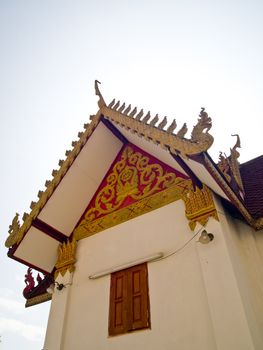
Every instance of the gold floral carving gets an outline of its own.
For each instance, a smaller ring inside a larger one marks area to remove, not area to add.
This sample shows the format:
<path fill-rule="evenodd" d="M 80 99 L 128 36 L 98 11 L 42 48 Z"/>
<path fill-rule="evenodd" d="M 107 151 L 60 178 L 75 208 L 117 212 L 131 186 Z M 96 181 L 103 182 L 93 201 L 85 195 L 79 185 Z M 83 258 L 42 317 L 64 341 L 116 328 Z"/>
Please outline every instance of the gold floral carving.
<path fill-rule="evenodd" d="M 76 259 L 75 260 L 76 248 L 76 242 L 73 238 L 72 242 L 68 241 L 61 244 L 58 248 L 58 258 L 57 262 L 55 266 L 56 268 L 55 275 L 55 279 L 59 276 L 59 272 L 63 277 L 67 271 L 72 272 L 74 271 Z"/>
<path fill-rule="evenodd" d="M 25 306 L 26 307 L 34 306 L 35 305 L 48 301 L 52 299 L 52 295 L 49 293 L 45 293 L 31 298 L 29 299 L 27 299 Z"/>
<path fill-rule="evenodd" d="M 78 240 L 118 224 L 142 214 L 153 210 L 178 199 L 193 186 L 191 180 L 179 177 L 173 172 L 166 170 L 158 163 L 150 163 L 150 159 L 146 156 L 137 151 L 135 151 L 128 145 L 123 151 L 121 158 L 114 166 L 112 170 L 106 179 L 106 183 L 96 196 L 95 201 L 85 214 L 83 219 L 74 231 L 74 237 Z"/>
<path fill-rule="evenodd" d="M 196 226 L 197 222 L 204 226 L 205 226 L 209 218 L 209 217 L 213 217 L 219 221 L 218 215 L 215 207 L 211 191 L 207 188 L 204 184 L 202 190 L 197 187 L 195 191 L 190 191 L 183 196 L 183 199 L 185 203 L 185 210 L 186 216 L 189 221 L 189 225 L 192 231 Z"/>
<path fill-rule="evenodd" d="M 75 229 L 74 234 L 75 239 L 78 240 L 85 238 L 99 232 L 124 222 L 151 211 L 159 208 L 182 198 L 182 193 L 187 190 L 188 186 L 191 187 L 191 180 L 184 180 L 185 188 L 180 187 L 176 185 L 170 187 L 149 197 L 144 198 L 127 207 L 122 208 L 107 215 L 99 218 L 89 223 L 87 220 L 82 221 L 80 225 Z"/>
<path fill-rule="evenodd" d="M 198 122 L 193 129 L 191 139 L 187 140 L 179 129 L 177 135 L 173 134 L 176 124 L 175 119 L 170 126 L 169 125 L 166 132 L 162 128 L 167 124 L 163 120 L 156 128 L 150 120 L 151 116 L 149 112 L 144 116 L 142 110 L 137 113 L 137 109 L 132 109 L 129 105 L 126 109 L 124 104 L 120 105 L 120 101 L 112 103 L 107 107 L 98 86 L 99 82 L 95 80 L 95 91 L 99 98 L 98 104 L 100 108 L 96 115 L 91 116 L 91 124 L 85 124 L 85 131 L 79 134 L 79 140 L 72 142 L 73 149 L 66 152 L 67 159 L 59 162 L 60 169 L 52 171 L 53 179 L 46 182 L 46 191 L 39 191 L 39 199 L 37 203 L 32 202 L 30 214 L 24 213 L 22 226 L 18 228 L 12 224 L 13 228 L 9 230 L 9 236 L 4 244 L 9 248 L 16 244 L 20 243 L 26 233 L 30 228 L 34 219 L 38 216 L 40 212 L 50 198 L 64 176 L 100 121 L 102 115 L 127 129 L 130 129 L 132 133 L 136 133 L 157 144 L 166 149 L 168 149 L 174 154 L 180 153 L 182 156 L 199 153 L 209 148 L 213 142 L 213 138 L 208 132 L 211 127 L 211 120 L 203 109 L 200 114 Z M 186 125 L 182 130 L 187 130 Z"/>

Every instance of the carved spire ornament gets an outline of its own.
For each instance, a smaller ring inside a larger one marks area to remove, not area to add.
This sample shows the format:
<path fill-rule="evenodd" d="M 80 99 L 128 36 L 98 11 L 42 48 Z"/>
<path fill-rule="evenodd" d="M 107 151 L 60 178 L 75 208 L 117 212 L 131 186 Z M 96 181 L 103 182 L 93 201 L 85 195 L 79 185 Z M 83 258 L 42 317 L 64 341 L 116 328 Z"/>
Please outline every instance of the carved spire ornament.
<path fill-rule="evenodd" d="M 181 129 L 177 132 L 176 136 L 180 138 L 184 138 L 184 137 L 188 130 L 187 125 L 188 124 L 184 123 Z"/>
<path fill-rule="evenodd" d="M 167 132 L 172 134 L 175 129 L 176 129 L 177 125 L 176 120 L 174 119 L 170 126 L 167 128 Z"/>
<path fill-rule="evenodd" d="M 166 125 L 167 123 L 167 118 L 166 115 L 160 123 L 159 122 L 158 129 L 162 130 Z"/>

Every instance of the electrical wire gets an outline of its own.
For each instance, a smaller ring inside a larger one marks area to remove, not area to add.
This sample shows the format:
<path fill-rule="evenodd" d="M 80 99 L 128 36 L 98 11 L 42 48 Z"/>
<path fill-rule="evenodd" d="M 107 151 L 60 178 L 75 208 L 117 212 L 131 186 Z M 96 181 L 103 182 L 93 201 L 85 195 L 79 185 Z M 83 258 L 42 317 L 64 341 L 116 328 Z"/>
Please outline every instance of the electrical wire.
<path fill-rule="evenodd" d="M 174 255 L 182 250 L 197 236 L 204 228 L 202 226 L 194 235 L 179 248 L 174 251 L 171 252 L 153 261 L 157 261 L 165 259 L 173 255 Z"/>
<path fill-rule="evenodd" d="M 98 273 L 93 274 L 89 276 L 89 279 L 96 279 L 115 272 L 134 266 L 140 263 L 147 262 L 154 262 L 165 259 L 179 252 L 185 248 L 204 228 L 202 226 L 193 236 L 180 247 L 174 251 L 170 252 L 165 255 L 162 253 L 154 254 L 158 256 L 157 257 L 153 256 L 135 260 L 136 261 L 125 263 L 127 264 L 122 264 L 108 269 Z"/>

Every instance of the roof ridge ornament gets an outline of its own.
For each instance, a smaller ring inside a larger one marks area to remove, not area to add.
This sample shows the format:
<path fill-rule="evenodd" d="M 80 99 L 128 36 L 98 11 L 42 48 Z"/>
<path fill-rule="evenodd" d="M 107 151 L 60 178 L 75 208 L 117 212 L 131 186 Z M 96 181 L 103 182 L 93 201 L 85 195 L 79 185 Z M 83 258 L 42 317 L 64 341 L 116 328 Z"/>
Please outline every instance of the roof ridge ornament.
<path fill-rule="evenodd" d="M 241 144 L 239 135 L 237 134 L 232 134 L 230 135 L 234 137 L 236 136 L 237 138 L 236 143 L 232 149 L 230 149 L 231 153 L 231 156 L 235 157 L 235 159 L 238 159 L 240 155 L 240 153 L 235 149 L 240 148 L 241 148 Z"/>
<path fill-rule="evenodd" d="M 218 166 L 220 170 L 224 175 L 229 183 L 231 183 L 232 178 L 233 178 L 238 186 L 239 190 L 241 190 L 244 194 L 244 190 L 242 180 L 239 169 L 239 163 L 238 159 L 240 155 L 240 154 L 237 150 L 237 148 L 241 148 L 241 144 L 239 135 L 237 134 L 231 134 L 231 136 L 236 136 L 237 138 L 236 142 L 233 148 L 230 148 L 230 154 L 231 155 L 227 156 L 221 152 L 220 151 Z"/>
<path fill-rule="evenodd" d="M 101 82 L 97 80 L 95 80 L 95 94 L 100 97 L 99 98 L 98 104 L 99 108 L 101 108 L 105 106 L 106 106 L 106 104 L 102 95 L 99 89 L 98 83 L 99 84 L 101 84 Z"/>
<path fill-rule="evenodd" d="M 188 130 L 187 125 L 188 124 L 184 123 L 180 130 L 177 132 L 176 136 L 182 139 L 182 137 L 183 139 Z"/>
<path fill-rule="evenodd" d="M 188 130 L 186 123 L 184 123 L 181 129 L 175 135 L 174 131 L 178 125 L 174 119 L 165 131 L 164 129 L 167 125 L 167 118 L 165 117 L 160 121 L 157 113 L 151 120 L 151 115 L 149 111 L 145 116 L 142 109 L 137 114 L 137 108 L 132 109 L 130 103 L 127 108 L 124 102 L 121 106 L 119 100 L 116 104 L 115 99 L 107 106 L 104 106 L 101 110 L 105 118 L 112 121 L 130 131 L 133 133 L 137 133 L 139 137 L 143 137 L 147 140 L 155 143 L 168 150 L 169 149 L 171 153 L 176 154 L 180 153 L 183 157 L 204 152 L 211 146 L 214 140 L 213 136 L 209 132 L 212 126 L 212 122 L 211 119 L 205 111 L 205 108 L 201 108 L 201 110 L 197 124 L 193 128 L 191 138 L 184 138 Z"/>
<path fill-rule="evenodd" d="M 193 141 L 197 141 L 197 143 L 200 139 L 200 135 L 201 137 L 203 133 L 204 135 L 204 129 L 205 131 L 206 129 L 205 134 L 209 134 L 208 133 L 212 126 L 212 121 L 207 112 L 206 112 L 204 107 L 201 107 L 201 111 L 199 115 L 199 118 L 197 123 L 193 128 L 191 135 L 191 140 Z"/>
<path fill-rule="evenodd" d="M 244 193 L 244 189 L 243 185 L 242 180 L 239 169 L 239 163 L 238 159 L 240 155 L 240 154 L 237 150 L 237 148 L 241 148 L 241 144 L 239 135 L 237 134 L 233 134 L 230 136 L 236 136 L 237 138 L 236 143 L 233 148 L 230 149 L 230 166 L 235 180 L 238 185 L 239 189 Z"/>

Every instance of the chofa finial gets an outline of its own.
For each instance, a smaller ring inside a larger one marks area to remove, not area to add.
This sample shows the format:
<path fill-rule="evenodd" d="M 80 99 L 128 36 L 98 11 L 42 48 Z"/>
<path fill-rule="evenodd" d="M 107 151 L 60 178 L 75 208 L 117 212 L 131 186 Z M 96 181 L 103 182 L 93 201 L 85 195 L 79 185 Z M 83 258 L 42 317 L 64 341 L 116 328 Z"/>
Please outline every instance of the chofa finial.
<path fill-rule="evenodd" d="M 101 108 L 105 106 L 106 106 L 106 104 L 100 91 L 99 88 L 98 84 L 102 84 L 99 82 L 101 81 L 95 80 L 95 94 L 100 97 L 99 98 L 98 104 L 99 108 Z"/>

